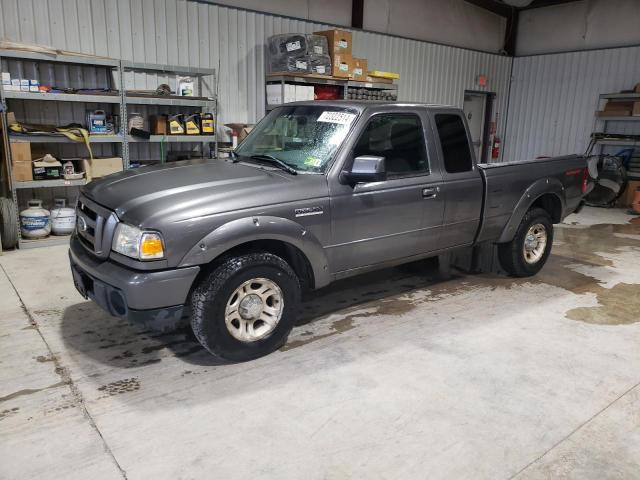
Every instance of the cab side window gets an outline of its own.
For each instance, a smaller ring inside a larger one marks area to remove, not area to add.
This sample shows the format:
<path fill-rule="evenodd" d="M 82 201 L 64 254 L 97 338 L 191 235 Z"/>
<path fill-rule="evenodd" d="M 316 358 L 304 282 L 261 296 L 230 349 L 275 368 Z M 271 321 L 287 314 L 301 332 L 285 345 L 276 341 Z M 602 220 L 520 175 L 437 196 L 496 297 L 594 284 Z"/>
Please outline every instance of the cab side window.
<path fill-rule="evenodd" d="M 462 119 L 458 114 L 435 114 L 435 120 L 442 151 L 445 169 L 447 173 L 461 173 L 473 170 L 473 165 L 468 138 Z"/>
<path fill-rule="evenodd" d="M 421 175 L 429 173 L 429 168 L 422 125 L 420 119 L 414 114 L 381 114 L 373 117 L 361 135 L 354 149 L 354 157 L 365 155 L 380 156 L 385 157 L 385 165 L 387 173 L 390 177 L 397 176 L 406 176 Z"/>

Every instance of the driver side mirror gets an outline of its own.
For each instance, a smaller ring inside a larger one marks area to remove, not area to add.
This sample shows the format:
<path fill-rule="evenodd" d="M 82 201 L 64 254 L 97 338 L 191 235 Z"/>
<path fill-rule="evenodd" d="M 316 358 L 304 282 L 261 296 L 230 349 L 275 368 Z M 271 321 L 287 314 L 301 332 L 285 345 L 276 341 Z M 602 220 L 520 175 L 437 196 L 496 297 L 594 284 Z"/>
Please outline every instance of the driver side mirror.
<path fill-rule="evenodd" d="M 355 158 L 350 171 L 342 171 L 340 178 L 341 182 L 346 184 L 353 185 L 360 183 L 364 183 L 384 181 L 387 179 L 385 164 L 385 157 L 377 156 L 363 155 Z"/>

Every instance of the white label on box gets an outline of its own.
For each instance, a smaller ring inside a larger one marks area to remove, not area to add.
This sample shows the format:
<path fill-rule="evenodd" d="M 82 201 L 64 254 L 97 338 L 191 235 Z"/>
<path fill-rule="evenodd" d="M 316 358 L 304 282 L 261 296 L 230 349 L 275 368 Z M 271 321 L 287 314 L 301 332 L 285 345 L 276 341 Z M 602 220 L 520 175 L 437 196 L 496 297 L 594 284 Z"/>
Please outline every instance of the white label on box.
<path fill-rule="evenodd" d="M 361 76 L 363 75 L 363 71 L 362 68 L 354 68 L 353 73 L 354 75 Z"/>
<path fill-rule="evenodd" d="M 303 61 L 297 60 L 296 59 L 295 65 L 297 69 L 301 69 L 306 70 L 307 68 L 307 63 Z"/>
<path fill-rule="evenodd" d="M 30 79 L 29 82 L 30 85 L 32 86 L 36 85 L 34 86 L 39 86 L 39 81 L 34 79 Z"/>
<path fill-rule="evenodd" d="M 301 48 L 301 44 L 300 41 L 296 41 L 292 42 L 286 43 L 286 49 L 288 52 L 296 50 L 298 50 Z"/>
<path fill-rule="evenodd" d="M 29 88 L 30 88 L 28 85 L 24 86 L 26 85 L 21 85 L 20 87 L 20 91 L 27 92 L 29 92 Z"/>
<path fill-rule="evenodd" d="M 365 85 L 363 86 L 370 88 L 374 87 L 373 86 L 373 84 L 371 83 L 365 83 Z"/>
<path fill-rule="evenodd" d="M 20 85 L 23 86 L 29 86 L 29 80 L 27 79 L 20 79 Z"/>
<path fill-rule="evenodd" d="M 15 86 L 20 87 L 20 79 L 11 79 L 11 85 Z"/>
<path fill-rule="evenodd" d="M 32 85 L 29 87 L 29 91 L 32 92 L 39 92 L 39 87 L 36 85 Z"/>
<path fill-rule="evenodd" d="M 323 53 L 323 48 L 320 46 L 317 45 L 313 47 L 313 50 L 315 54 L 322 55 Z"/>
<path fill-rule="evenodd" d="M 324 74 L 325 72 L 325 66 L 323 65 L 320 65 L 316 66 L 316 72 L 320 74 Z"/>
<path fill-rule="evenodd" d="M 339 40 L 337 43 L 338 48 L 344 48 L 344 49 L 348 48 L 348 42 L 345 40 Z"/>
<path fill-rule="evenodd" d="M 348 64 L 344 63 L 341 63 L 339 66 L 339 70 L 346 72 L 348 71 Z"/>
<path fill-rule="evenodd" d="M 2 83 L 4 85 L 10 85 L 11 83 L 10 73 L 8 72 L 3 72 L 1 73 Z"/>
<path fill-rule="evenodd" d="M 347 125 L 351 124 L 356 116 L 356 114 L 334 111 L 324 111 L 318 118 L 317 122 L 337 123 L 335 124 Z"/>

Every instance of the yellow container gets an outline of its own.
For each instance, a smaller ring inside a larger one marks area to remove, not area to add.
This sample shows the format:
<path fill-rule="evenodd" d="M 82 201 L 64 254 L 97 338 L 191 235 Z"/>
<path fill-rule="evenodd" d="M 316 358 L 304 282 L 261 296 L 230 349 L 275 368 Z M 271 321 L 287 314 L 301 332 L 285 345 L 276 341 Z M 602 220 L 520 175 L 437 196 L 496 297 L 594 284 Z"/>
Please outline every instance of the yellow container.
<path fill-rule="evenodd" d="M 379 71 L 375 70 L 373 71 L 369 71 L 368 74 L 369 76 L 376 77 L 394 79 L 399 79 L 400 77 L 401 76 L 397 73 L 393 72 Z"/>

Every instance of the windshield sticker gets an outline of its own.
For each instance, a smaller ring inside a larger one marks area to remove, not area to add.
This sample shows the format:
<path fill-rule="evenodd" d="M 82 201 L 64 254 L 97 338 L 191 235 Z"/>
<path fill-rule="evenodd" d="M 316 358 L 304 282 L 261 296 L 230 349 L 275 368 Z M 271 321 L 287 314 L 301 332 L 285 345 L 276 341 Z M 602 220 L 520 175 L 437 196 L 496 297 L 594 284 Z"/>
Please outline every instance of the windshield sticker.
<path fill-rule="evenodd" d="M 317 122 L 337 123 L 335 124 L 350 125 L 356 116 L 356 114 L 334 111 L 324 111 L 318 118 Z"/>
<path fill-rule="evenodd" d="M 316 167 L 320 167 L 322 163 L 321 159 L 313 157 L 308 157 L 304 160 L 304 164 L 308 166 Z"/>

